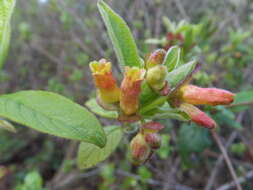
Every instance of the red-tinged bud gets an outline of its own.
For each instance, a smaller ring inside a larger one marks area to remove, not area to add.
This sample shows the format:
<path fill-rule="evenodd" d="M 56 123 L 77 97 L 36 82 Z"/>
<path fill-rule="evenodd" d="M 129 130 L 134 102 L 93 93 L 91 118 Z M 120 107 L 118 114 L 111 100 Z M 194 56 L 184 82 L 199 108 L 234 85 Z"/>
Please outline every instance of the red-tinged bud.
<path fill-rule="evenodd" d="M 183 111 L 188 114 L 192 121 L 199 125 L 201 125 L 207 128 L 211 129 L 216 127 L 216 122 L 206 114 L 200 110 L 196 107 L 190 104 L 186 103 L 182 103 L 179 108 Z"/>
<path fill-rule="evenodd" d="M 149 69 L 155 66 L 160 65 L 163 63 L 164 58 L 166 54 L 166 51 L 162 49 L 159 49 L 157 50 L 151 54 L 147 61 L 146 62 L 146 69 Z"/>
<path fill-rule="evenodd" d="M 89 66 L 90 66 L 90 70 L 92 71 L 93 79 L 94 79 L 98 94 L 98 98 L 105 103 L 109 104 L 111 103 L 115 103 L 119 101 L 120 90 L 117 85 L 116 82 L 116 81 L 112 74 L 111 67 L 111 63 L 106 61 L 105 59 L 101 59 L 99 62 L 95 61 L 91 62 Z"/>
<path fill-rule="evenodd" d="M 125 69 L 125 73 L 124 78 L 121 84 L 120 103 L 120 107 L 125 115 L 130 115 L 134 114 L 138 111 L 139 105 L 139 96 L 141 92 L 141 82 L 143 81 L 145 73 L 145 71 L 146 70 L 135 67 L 129 68 L 131 67 L 126 67 Z"/>
<path fill-rule="evenodd" d="M 148 160 L 151 153 L 151 149 L 148 144 L 147 144 L 143 135 L 144 134 L 138 133 L 132 140 L 130 144 L 130 148 L 131 158 L 132 159 L 134 163 L 138 165 L 143 163 Z"/>
<path fill-rule="evenodd" d="M 144 133 L 156 133 L 163 129 L 164 127 L 164 125 L 163 125 L 158 122 L 151 121 L 151 122 L 146 123 L 142 125 L 143 134 Z"/>
<path fill-rule="evenodd" d="M 161 90 L 165 87 L 166 83 L 166 81 L 165 79 L 167 74 L 167 70 L 166 66 L 160 65 L 156 65 L 158 66 L 153 67 L 149 69 L 148 69 L 146 77 L 147 82 L 150 86 L 150 87 L 156 91 L 160 91 Z"/>
<path fill-rule="evenodd" d="M 199 105 L 202 104 L 215 106 L 216 105 L 226 105 L 232 103 L 234 99 L 234 94 L 226 90 L 214 88 L 202 88 L 192 85 L 184 85 L 180 90 L 182 98 L 183 101 L 187 103 L 195 105 Z"/>
<path fill-rule="evenodd" d="M 159 134 L 157 133 L 146 133 L 148 134 L 144 134 L 145 138 L 145 140 L 149 146 L 153 149 L 159 149 L 161 145 L 161 138 Z"/>

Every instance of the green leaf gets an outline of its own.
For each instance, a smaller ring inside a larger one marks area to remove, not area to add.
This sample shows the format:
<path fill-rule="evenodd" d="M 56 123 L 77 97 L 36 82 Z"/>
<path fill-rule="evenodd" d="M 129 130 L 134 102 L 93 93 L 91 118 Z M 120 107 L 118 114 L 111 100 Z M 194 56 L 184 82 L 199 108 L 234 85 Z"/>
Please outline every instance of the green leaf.
<path fill-rule="evenodd" d="M 97 102 L 95 98 L 91 98 L 93 99 L 88 100 L 85 104 L 92 112 L 100 116 L 111 119 L 115 119 L 118 118 L 118 113 L 115 111 L 109 111 L 105 110 L 100 106 L 97 104 Z"/>
<path fill-rule="evenodd" d="M 10 38 L 11 29 L 10 24 L 11 16 L 15 6 L 16 1 L 14 0 L 1 0 L 0 3 L 0 69 L 3 65 L 6 57 L 7 56 L 9 44 Z"/>
<path fill-rule="evenodd" d="M 189 77 L 192 73 L 196 67 L 197 63 L 196 61 L 192 61 L 188 63 L 181 66 L 169 73 L 168 74 L 166 78 L 171 88 L 174 88 L 179 84 Z"/>
<path fill-rule="evenodd" d="M 191 152 L 201 152 L 206 148 L 211 145 L 211 142 L 208 129 L 201 127 L 196 126 L 195 124 L 189 125 L 185 124 L 180 128 L 179 135 L 179 148 L 180 152 L 184 153 Z"/>
<path fill-rule="evenodd" d="M 87 110 L 83 107 L 64 97 L 54 93 L 43 91 L 21 91 L 21 92 L 5 95 L 0 96 L 0 117 L 3 117 L 39 131 L 53 135 L 69 139 L 78 140 L 94 144 L 102 148 L 106 143 L 106 137 L 102 128 L 99 122 L 94 115 Z"/>
<path fill-rule="evenodd" d="M 16 129 L 15 128 L 12 124 L 7 121 L 3 119 L 0 119 L 0 128 L 4 129 L 10 132 L 16 133 Z"/>
<path fill-rule="evenodd" d="M 154 115 L 150 117 L 153 119 L 174 119 L 182 121 L 189 121 L 190 119 L 190 117 L 184 112 L 178 109 L 160 109 L 156 110 Z M 148 113 L 146 113 L 148 116 L 149 111 Z"/>
<path fill-rule="evenodd" d="M 169 72 L 170 72 L 178 66 L 180 61 L 180 53 L 181 51 L 179 47 L 178 46 L 174 46 L 172 47 L 168 50 L 164 60 L 164 65 L 167 66 Z"/>
<path fill-rule="evenodd" d="M 136 44 L 130 30 L 124 20 L 117 14 L 105 3 L 102 0 L 98 1 L 98 8 L 105 24 L 112 42 L 115 51 L 120 64 L 122 69 L 125 66 L 134 66 L 141 67 L 142 63 L 139 57 Z"/>
<path fill-rule="evenodd" d="M 250 106 L 246 104 L 253 104 L 253 90 L 249 90 L 251 91 L 243 91 L 236 94 L 235 97 L 233 104 L 230 105 L 230 107 L 231 107 L 233 111 L 238 112 L 240 112 L 246 110 L 250 108 Z"/>
<path fill-rule="evenodd" d="M 104 127 L 107 138 L 107 142 L 104 148 L 100 148 L 91 144 L 87 143 L 81 143 L 79 147 L 78 154 L 78 166 L 80 169 L 84 169 L 89 168 L 94 166 L 98 163 L 104 160 L 109 157 L 114 150 L 115 150 L 119 143 L 122 137 L 123 133 L 121 127 L 117 126 Z"/>
<path fill-rule="evenodd" d="M 141 85 L 141 89 L 140 102 L 141 108 L 149 104 L 153 101 L 159 97 L 159 93 L 158 95 L 153 89 L 152 90 L 146 81 L 143 81 Z"/>

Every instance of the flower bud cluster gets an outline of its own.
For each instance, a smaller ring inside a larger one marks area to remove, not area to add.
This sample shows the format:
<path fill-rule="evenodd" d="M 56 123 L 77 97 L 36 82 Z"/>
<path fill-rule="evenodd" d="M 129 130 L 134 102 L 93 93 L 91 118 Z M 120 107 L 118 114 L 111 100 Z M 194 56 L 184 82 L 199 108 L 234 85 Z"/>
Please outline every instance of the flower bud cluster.
<path fill-rule="evenodd" d="M 157 122 L 149 122 L 142 125 L 142 126 L 139 132 L 131 141 L 130 146 L 130 150 L 131 158 L 134 163 L 138 165 L 145 163 L 151 156 L 154 151 L 160 148 L 161 142 L 161 138 L 159 134 L 158 133 L 160 130 L 164 128 L 164 126 Z"/>

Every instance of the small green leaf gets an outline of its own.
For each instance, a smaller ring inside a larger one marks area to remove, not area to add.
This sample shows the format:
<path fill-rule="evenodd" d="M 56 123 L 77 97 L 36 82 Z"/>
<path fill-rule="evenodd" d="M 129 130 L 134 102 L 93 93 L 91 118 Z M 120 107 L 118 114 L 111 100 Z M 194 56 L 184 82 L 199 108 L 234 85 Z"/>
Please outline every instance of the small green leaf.
<path fill-rule="evenodd" d="M 140 102 L 141 108 L 147 105 L 159 97 L 159 93 L 158 95 L 153 89 L 152 90 L 146 81 L 143 81 L 141 85 L 141 89 Z"/>
<path fill-rule="evenodd" d="M 190 119 L 190 117 L 184 112 L 178 109 L 160 109 L 156 110 L 156 113 L 152 116 L 150 117 L 153 119 L 175 119 L 181 121 L 189 121 Z M 146 113 L 147 114 L 150 112 Z"/>
<path fill-rule="evenodd" d="M 9 43 L 10 39 L 11 29 L 10 23 L 11 17 L 12 14 L 15 6 L 16 1 L 14 0 L 1 0 L 0 3 L 0 69 L 3 65 L 8 52 Z"/>
<path fill-rule="evenodd" d="M 113 45 L 118 59 L 122 69 L 125 66 L 134 66 L 141 67 L 142 63 L 139 57 L 137 47 L 133 37 L 130 30 L 124 20 L 117 14 L 105 3 L 102 0 L 98 1 L 98 8 L 105 24 L 106 26 Z"/>
<path fill-rule="evenodd" d="M 164 60 L 164 65 L 167 66 L 169 72 L 170 72 L 176 68 L 178 67 L 180 60 L 180 53 L 181 51 L 179 47 L 178 46 L 174 46 L 172 47 L 168 50 Z"/>
<path fill-rule="evenodd" d="M 171 88 L 174 88 L 179 84 L 189 77 L 192 73 L 196 67 L 197 63 L 196 61 L 192 61 L 188 63 L 181 66 L 169 73 L 168 74 L 166 78 Z"/>
<path fill-rule="evenodd" d="M 0 117 L 6 118 L 13 121 L 42 132 L 61 137 L 76 140 L 82 141 L 94 144 L 98 146 L 103 147 L 106 143 L 106 137 L 102 127 L 99 122 L 94 115 L 87 110 L 83 107 L 64 97 L 54 93 L 43 91 L 21 91 L 21 92 L 5 95 L 0 96 Z"/>
<path fill-rule="evenodd" d="M 11 132 L 16 133 L 16 130 L 14 126 L 9 122 L 3 119 L 0 119 L 0 128 L 4 129 Z"/>
<path fill-rule="evenodd" d="M 114 150 L 115 150 L 119 143 L 122 137 L 123 133 L 121 127 L 117 126 L 104 127 L 107 138 L 107 142 L 104 148 L 100 148 L 91 144 L 87 143 L 81 143 L 79 147 L 78 156 L 78 166 L 80 169 L 84 169 L 89 168 L 94 166 L 98 163 L 104 160 L 109 157 Z"/>
<path fill-rule="evenodd" d="M 164 16 L 162 19 L 163 23 L 166 28 L 168 32 L 172 32 L 173 34 L 176 30 L 176 24 L 172 22 L 169 18 Z"/>
<path fill-rule="evenodd" d="M 85 104 L 92 112 L 100 116 L 111 119 L 115 119 L 118 118 L 118 113 L 115 111 L 109 111 L 105 110 L 100 106 L 97 104 L 97 102 L 95 98 L 91 98 L 93 99 L 88 100 Z"/>

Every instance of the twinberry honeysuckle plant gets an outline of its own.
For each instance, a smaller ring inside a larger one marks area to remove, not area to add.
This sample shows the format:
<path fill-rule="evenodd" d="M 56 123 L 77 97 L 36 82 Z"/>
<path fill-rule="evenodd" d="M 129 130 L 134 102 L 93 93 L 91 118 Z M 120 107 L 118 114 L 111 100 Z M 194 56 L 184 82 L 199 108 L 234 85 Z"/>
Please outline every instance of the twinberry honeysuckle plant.
<path fill-rule="evenodd" d="M 80 142 L 78 154 L 78 166 L 82 169 L 91 167 L 104 160 L 112 153 L 119 144 L 123 136 L 124 131 L 123 127 L 131 127 L 133 124 L 138 127 L 138 131 L 129 144 L 131 158 L 134 163 L 139 164 L 145 163 L 160 146 L 160 139 L 159 132 L 165 127 L 156 121 L 158 119 L 176 119 L 184 121 L 192 121 L 199 125 L 213 130 L 216 126 L 215 121 L 195 106 L 198 105 L 223 105 L 230 104 L 233 100 L 234 94 L 222 89 L 210 88 L 202 88 L 189 84 L 194 73 L 200 67 L 196 60 L 184 64 L 180 59 L 180 48 L 174 46 L 166 51 L 162 49 L 155 50 L 144 60 L 140 57 L 133 37 L 129 29 L 123 19 L 118 15 L 106 4 L 102 1 L 98 1 L 98 7 L 107 29 L 117 56 L 119 65 L 123 74 L 122 79 L 119 85 L 112 72 L 112 66 L 111 62 L 104 58 L 91 62 L 89 66 L 92 74 L 97 91 L 97 97 L 86 102 L 88 109 L 58 94 L 50 92 L 38 90 L 29 90 L 8 94 L 4 94 L 0 96 L 0 127 L 7 129 L 11 131 L 15 131 L 13 126 L 5 120 L 9 120 L 31 128 L 41 132 L 60 137 L 78 141 Z M 6 51 L 10 34 L 10 19 L 13 8 L 15 4 L 15 0 L 4 0 L 0 2 L 0 10 L 5 14 L 0 14 L 0 51 L 1 61 L 6 55 Z M 106 118 L 115 119 L 121 125 L 105 126 L 103 127 L 95 114 Z"/>
<path fill-rule="evenodd" d="M 123 74 L 122 79 L 119 85 L 112 72 L 112 63 L 104 58 L 90 63 L 90 68 L 97 91 L 97 95 L 96 100 L 89 100 L 86 105 L 96 113 L 107 118 L 107 110 L 110 118 L 112 111 L 114 114 L 114 119 L 121 123 L 121 129 L 134 123 L 138 125 L 138 131 L 135 137 L 130 141 L 130 153 L 132 161 L 136 164 L 140 164 L 144 163 L 149 159 L 156 149 L 160 147 L 161 141 L 159 133 L 165 126 L 155 121 L 157 119 L 177 119 L 185 121 L 191 121 L 201 126 L 211 129 L 216 128 L 216 122 L 204 112 L 199 109 L 196 105 L 209 105 L 213 106 L 220 105 L 226 105 L 232 103 L 234 98 L 234 94 L 225 90 L 214 88 L 203 88 L 190 84 L 192 76 L 200 65 L 194 60 L 188 63 L 183 63 L 180 60 L 180 48 L 176 47 L 172 47 L 167 50 L 161 49 L 155 50 L 143 60 L 138 54 L 137 48 L 132 35 L 124 20 L 118 15 L 106 4 L 102 1 L 98 1 L 98 7 L 111 39 Z M 100 111 L 96 110 L 100 107 Z"/>

